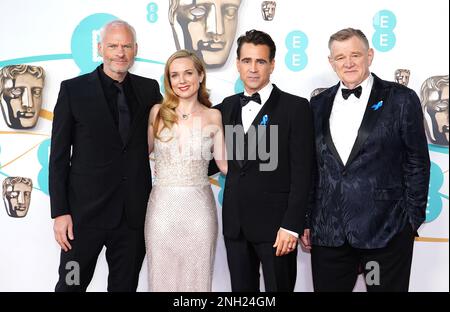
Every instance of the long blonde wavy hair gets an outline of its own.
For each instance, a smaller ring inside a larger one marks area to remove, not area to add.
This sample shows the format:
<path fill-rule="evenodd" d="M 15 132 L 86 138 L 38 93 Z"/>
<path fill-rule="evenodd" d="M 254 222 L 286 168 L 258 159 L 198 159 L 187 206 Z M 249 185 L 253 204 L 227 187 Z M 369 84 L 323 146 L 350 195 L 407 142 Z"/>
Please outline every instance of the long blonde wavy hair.
<path fill-rule="evenodd" d="M 174 60 L 182 58 L 188 58 L 192 60 L 195 68 L 200 76 L 203 72 L 204 77 L 200 84 L 198 92 L 198 99 L 200 103 L 209 108 L 212 104 L 209 99 L 209 93 L 206 87 L 206 71 L 204 63 L 192 52 L 185 50 L 179 50 L 171 55 L 167 61 L 165 66 L 164 77 L 164 85 L 165 91 L 164 98 L 154 123 L 153 127 L 156 138 L 160 139 L 160 133 L 165 128 L 172 129 L 173 125 L 178 122 L 178 116 L 175 110 L 179 104 L 179 99 L 173 90 L 170 81 L 170 67 Z M 161 121 L 163 123 L 163 127 L 159 130 L 159 125 Z"/>

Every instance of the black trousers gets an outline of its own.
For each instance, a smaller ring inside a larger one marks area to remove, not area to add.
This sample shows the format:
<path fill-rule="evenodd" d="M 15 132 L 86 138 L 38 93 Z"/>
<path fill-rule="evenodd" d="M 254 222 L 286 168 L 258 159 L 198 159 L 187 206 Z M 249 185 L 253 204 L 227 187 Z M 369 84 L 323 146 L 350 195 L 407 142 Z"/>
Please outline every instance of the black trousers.
<path fill-rule="evenodd" d="M 144 232 L 143 229 L 132 229 L 128 227 L 125 217 L 122 217 L 121 223 L 117 228 L 110 230 L 91 229 L 74 227 L 74 240 L 70 241 L 72 249 L 67 252 L 61 250 L 60 264 L 59 269 L 59 280 L 55 288 L 55 292 L 85 292 L 93 276 L 99 254 L 104 246 L 106 246 L 106 258 L 109 270 L 108 281 L 108 292 L 132 292 L 136 291 L 140 272 L 145 254 Z"/>
<path fill-rule="evenodd" d="M 230 272 L 232 292 L 260 292 L 260 263 L 262 266 L 265 288 L 266 292 L 291 292 L 294 290 L 297 272 L 297 249 L 287 255 L 278 257 L 275 255 L 276 249 L 272 247 L 275 242 L 265 243 L 254 243 L 250 242 L 241 234 L 238 239 L 230 239 L 225 237 L 225 243 L 227 254 L 228 265 Z"/>
<path fill-rule="evenodd" d="M 365 277 L 368 292 L 408 292 L 414 242 L 414 233 L 411 226 L 408 223 L 407 226 L 390 241 L 386 247 L 377 249 L 360 249 L 351 247 L 347 242 L 343 245 L 339 247 L 331 247 L 313 246 L 311 253 L 313 280 L 314 290 L 318 292 L 352 292 L 355 284 L 361 267 Z"/>

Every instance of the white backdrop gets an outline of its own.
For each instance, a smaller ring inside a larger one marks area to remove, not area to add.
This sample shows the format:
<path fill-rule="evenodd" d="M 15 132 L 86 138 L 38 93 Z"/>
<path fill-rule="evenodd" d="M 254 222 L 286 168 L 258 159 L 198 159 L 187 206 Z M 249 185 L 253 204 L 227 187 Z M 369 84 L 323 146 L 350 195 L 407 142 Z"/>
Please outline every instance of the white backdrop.
<path fill-rule="evenodd" d="M 86 72 L 91 61 L 83 59 L 80 55 L 90 56 L 92 47 L 87 39 L 101 13 L 112 15 L 128 21 L 136 28 L 139 46 L 138 59 L 131 72 L 160 80 L 163 73 L 163 63 L 175 49 L 171 28 L 167 18 L 168 0 L 135 0 L 131 1 L 109 0 L 37 0 L 0 0 L 0 67 L 13 64 L 31 64 L 41 66 L 46 70 L 46 81 L 41 118 L 35 128 L 27 131 L 10 129 L 0 116 L 0 181 L 9 176 L 31 177 L 34 186 L 30 208 L 25 218 L 12 218 L 0 207 L 0 291 L 52 291 L 58 277 L 59 249 L 53 237 L 47 182 L 48 156 L 52 114 L 61 81 Z M 278 0 L 275 18 L 272 22 L 262 20 L 260 0 L 242 0 L 236 37 L 252 27 L 270 33 L 277 45 L 276 68 L 271 80 L 283 90 L 308 98 L 313 89 L 332 86 L 338 81 L 327 60 L 329 35 L 342 28 L 353 27 L 363 30 L 375 47 L 375 57 L 371 70 L 383 79 L 394 80 L 395 69 L 404 68 L 412 70 L 409 86 L 419 94 L 422 83 L 431 76 L 448 75 L 449 43 L 449 4 L 447 0 L 412 1 L 402 0 L 393 1 L 385 0 L 356 2 L 349 0 L 334 1 L 328 0 L 302 1 Z M 449 291 L 448 147 L 430 146 L 430 153 L 437 170 L 433 175 L 432 188 L 439 207 L 430 206 L 428 222 L 418 230 L 421 237 L 415 245 L 410 291 Z M 227 62 L 221 68 L 208 71 L 208 86 L 211 90 L 213 103 L 219 103 L 226 96 L 233 94 L 238 76 L 234 63 L 236 47 L 234 43 Z M 219 235 L 213 283 L 213 291 L 230 291 L 230 285 L 223 238 Z M 309 254 L 301 251 L 299 255 L 296 291 L 313 291 Z M 88 291 L 106 291 L 107 265 L 102 251 L 93 280 Z M 387 40 L 382 46 L 373 19 L 380 11 L 387 16 L 380 31 L 395 34 L 395 42 Z M 299 31 L 307 37 L 294 52 L 303 60 L 297 67 L 292 57 L 285 58 L 295 45 L 288 38 L 293 31 Z M 144 261 L 138 291 L 147 291 L 146 266 Z M 221 191 L 217 180 L 212 186 L 216 195 Z M 364 286 L 360 278 L 355 291 L 364 291 Z M 220 219 L 221 204 L 217 202 Z M 89 32 L 84 31 L 82 26 L 88 27 Z"/>

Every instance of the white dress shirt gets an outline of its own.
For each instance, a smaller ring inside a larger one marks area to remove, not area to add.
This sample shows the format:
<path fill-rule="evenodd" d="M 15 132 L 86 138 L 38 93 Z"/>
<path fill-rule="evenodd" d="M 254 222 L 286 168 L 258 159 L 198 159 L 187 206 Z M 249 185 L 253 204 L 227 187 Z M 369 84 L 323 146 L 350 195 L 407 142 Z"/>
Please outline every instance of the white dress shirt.
<path fill-rule="evenodd" d="M 254 120 L 262 108 L 269 98 L 273 89 L 273 85 L 269 82 L 265 87 L 258 92 L 261 98 L 261 104 L 254 101 L 249 101 L 249 103 L 242 108 L 242 125 L 246 134 Z M 245 91 L 244 94 L 246 96 L 252 96 Z"/>
<path fill-rule="evenodd" d="M 249 101 L 249 103 L 243 107 L 241 113 L 242 119 L 242 123 L 245 133 L 247 133 L 254 120 L 262 108 L 268 100 L 271 94 L 273 89 L 273 85 L 269 82 L 266 86 L 259 91 L 258 92 L 261 98 L 261 104 L 254 101 Z M 294 232 L 281 228 L 281 229 L 298 238 L 299 237 L 298 233 Z M 245 90 L 244 95 L 247 96 L 252 96 Z"/>
<path fill-rule="evenodd" d="M 362 88 L 362 92 L 359 99 L 352 93 L 346 101 L 343 97 L 341 89 L 346 88 L 341 81 L 341 83 L 334 100 L 332 111 L 330 117 L 330 131 L 334 145 L 343 163 L 346 164 L 356 140 L 358 133 L 368 102 L 373 84 L 373 77 L 370 73 L 368 77 L 360 85 Z"/>

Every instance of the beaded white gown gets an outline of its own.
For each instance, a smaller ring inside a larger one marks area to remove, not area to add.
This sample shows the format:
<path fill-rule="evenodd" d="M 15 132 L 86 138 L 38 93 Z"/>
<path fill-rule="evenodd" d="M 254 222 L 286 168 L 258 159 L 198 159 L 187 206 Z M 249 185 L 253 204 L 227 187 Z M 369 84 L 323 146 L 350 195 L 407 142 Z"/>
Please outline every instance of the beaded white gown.
<path fill-rule="evenodd" d="M 145 223 L 145 237 L 148 266 L 149 291 L 174 291 L 178 292 L 211 291 L 212 276 L 218 229 L 216 205 L 207 172 L 213 141 L 211 137 L 202 135 L 201 130 L 192 132 L 182 145 L 176 137 L 166 141 L 170 132 L 165 128 L 160 134 L 161 140 L 155 139 L 154 151 L 155 165 L 155 179 L 148 205 Z"/>

